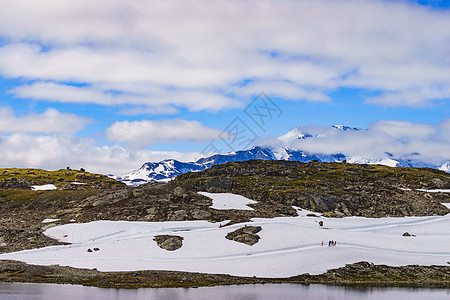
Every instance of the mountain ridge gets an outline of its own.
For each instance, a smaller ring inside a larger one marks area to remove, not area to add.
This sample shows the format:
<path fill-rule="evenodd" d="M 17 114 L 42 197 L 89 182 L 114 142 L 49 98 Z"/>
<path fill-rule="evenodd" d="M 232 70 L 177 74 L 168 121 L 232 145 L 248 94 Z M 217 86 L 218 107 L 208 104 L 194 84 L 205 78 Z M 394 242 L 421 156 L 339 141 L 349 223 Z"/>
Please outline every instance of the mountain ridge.
<path fill-rule="evenodd" d="M 183 162 L 173 159 L 168 159 L 158 162 L 146 162 L 140 168 L 120 176 L 110 176 L 115 179 L 121 181 L 130 186 L 135 186 L 149 182 L 167 182 L 184 173 L 202 171 L 218 164 L 233 162 L 245 161 L 254 159 L 267 160 L 279 160 L 308 162 L 316 160 L 319 162 L 341 162 L 346 161 L 350 163 L 367 164 L 379 164 L 394 167 L 427 167 L 450 172 L 450 161 L 440 165 L 424 162 L 415 158 L 418 153 L 413 153 L 407 156 L 401 157 L 396 157 L 390 153 L 385 152 L 383 157 L 374 157 L 354 156 L 343 153 L 339 153 L 329 154 L 317 152 L 315 153 L 289 146 L 299 140 L 309 140 L 321 137 L 326 135 L 326 133 L 314 133 L 305 131 L 302 127 L 296 127 L 287 133 L 277 138 L 278 146 L 258 146 L 245 150 L 235 151 L 223 154 L 215 154 L 201 158 L 193 162 Z M 358 131 L 368 130 L 344 125 L 334 125 L 330 128 L 345 132 L 360 132 Z"/>

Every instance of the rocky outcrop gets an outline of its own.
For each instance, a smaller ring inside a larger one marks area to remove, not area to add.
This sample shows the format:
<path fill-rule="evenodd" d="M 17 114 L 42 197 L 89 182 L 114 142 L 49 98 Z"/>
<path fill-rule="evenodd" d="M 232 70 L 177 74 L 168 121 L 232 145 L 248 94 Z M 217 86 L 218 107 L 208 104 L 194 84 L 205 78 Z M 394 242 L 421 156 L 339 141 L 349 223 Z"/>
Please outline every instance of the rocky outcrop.
<path fill-rule="evenodd" d="M 262 230 L 263 229 L 259 226 L 245 226 L 227 234 L 226 237 L 227 239 L 246 244 L 250 246 L 254 245 L 258 242 L 260 238 L 260 237 L 256 234 Z"/>
<path fill-rule="evenodd" d="M 222 274 L 214 274 L 152 270 L 120 272 L 101 272 L 95 269 L 84 269 L 54 265 L 50 266 L 29 265 L 21 262 L 14 261 L 0 260 L 0 282 L 23 282 L 71 284 L 109 288 L 141 288 L 145 287 L 152 288 L 175 287 L 193 287 L 223 285 L 254 284 L 260 284 L 268 282 L 268 280 L 259 278 L 249 277 L 241 277 Z"/>
<path fill-rule="evenodd" d="M 235 162 L 214 166 L 202 172 L 189 173 L 178 176 L 174 181 L 169 184 L 199 191 L 230 192 L 242 195 L 258 202 L 253 208 L 258 212 L 266 217 L 284 215 L 297 215 L 291 206 L 295 206 L 322 213 L 328 217 L 362 216 L 368 217 L 445 215 L 450 211 L 440 203 L 448 202 L 448 195 L 444 193 L 427 193 L 416 189 L 441 189 L 450 186 L 450 175 L 443 171 L 421 168 L 396 168 L 379 165 L 351 164 L 347 163 L 324 163 L 314 162 L 306 163 L 291 161 L 270 161 L 252 160 L 254 161 Z"/>
<path fill-rule="evenodd" d="M 113 204 L 128 198 L 132 196 L 132 194 L 131 189 L 125 188 L 125 189 L 114 191 L 105 192 L 88 198 L 85 201 L 85 205 L 87 206 L 91 205 L 95 207 L 97 206 L 101 206 Z"/>
<path fill-rule="evenodd" d="M 450 266 L 426 266 L 412 265 L 395 267 L 384 265 L 377 265 L 367 262 L 360 262 L 358 263 L 350 264 L 340 268 L 330 270 L 323 274 L 309 277 L 309 282 L 320 283 L 363 285 L 394 286 L 411 286 L 434 287 L 450 287 Z"/>
<path fill-rule="evenodd" d="M 192 212 L 192 216 L 194 219 L 201 220 L 205 220 L 211 217 L 212 214 L 208 211 L 197 209 L 196 209 Z"/>
<path fill-rule="evenodd" d="M 182 247 L 182 243 L 183 237 L 178 236 L 166 235 L 157 235 L 159 236 L 155 236 L 154 240 L 158 245 L 159 247 L 168 251 L 173 251 L 178 249 Z"/>
<path fill-rule="evenodd" d="M 392 267 L 384 265 L 376 265 L 366 262 L 362 262 L 346 265 L 345 267 L 328 270 L 325 274 L 315 275 L 305 274 L 289 278 L 272 278 L 240 277 L 221 274 L 212 274 L 149 270 L 143 271 L 115 272 L 103 272 L 93 269 L 83 269 L 53 265 L 49 266 L 29 265 L 21 262 L 2 260 L 0 264 L 0 282 L 34 282 L 84 285 L 88 286 L 122 288 L 134 288 L 151 287 L 155 288 L 170 287 L 192 287 L 222 285 L 280 283 L 300 283 L 304 284 L 315 283 L 339 285 L 388 286 L 393 287 L 397 286 L 420 287 L 450 288 L 450 266 L 412 266 Z"/>
<path fill-rule="evenodd" d="M 70 170 L 48 171 L 33 169 L 0 169 L 0 182 L 3 186 L 0 195 L 0 227 L 1 246 L 0 253 L 16 251 L 58 244 L 58 242 L 41 234 L 47 228 L 41 223 L 44 218 L 60 219 L 57 225 L 75 222 L 90 222 L 98 220 L 159 221 L 206 220 L 210 222 L 220 222 L 230 219 L 230 225 L 249 221 L 253 218 L 268 218 L 298 215 L 294 206 L 321 213 L 326 217 L 343 217 L 352 215 L 369 217 L 443 215 L 450 212 L 442 203 L 448 202 L 448 193 L 433 193 L 415 190 L 446 188 L 450 185 L 450 174 L 436 170 L 413 168 L 395 168 L 373 165 L 356 165 L 345 163 L 308 163 L 281 161 L 249 161 L 217 165 L 205 171 L 181 175 L 167 184 L 151 183 L 132 188 L 101 175 Z M 238 194 L 259 202 L 252 205 L 253 210 L 218 210 L 211 208 L 212 200 L 197 193 L 198 191 L 225 192 Z M 40 185 L 53 182 L 59 189 L 52 191 L 31 191 L 30 185 Z M 245 236 L 250 244 L 257 239 L 253 236 Z M 76 189 L 68 188 L 75 185 Z"/>
<path fill-rule="evenodd" d="M 0 180 L 0 188 L 4 189 L 8 189 L 12 188 L 13 189 L 30 189 L 32 184 L 30 180 L 23 178 L 18 179 L 19 178 L 14 178 L 3 179 L 5 180 Z"/>

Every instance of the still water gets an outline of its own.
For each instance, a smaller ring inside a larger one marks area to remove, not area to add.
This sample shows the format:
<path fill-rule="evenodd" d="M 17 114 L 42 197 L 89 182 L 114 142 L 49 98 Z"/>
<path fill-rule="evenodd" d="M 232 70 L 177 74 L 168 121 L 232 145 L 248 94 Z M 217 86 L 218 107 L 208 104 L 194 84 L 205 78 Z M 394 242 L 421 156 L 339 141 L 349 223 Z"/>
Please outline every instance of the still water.
<path fill-rule="evenodd" d="M 431 300 L 443 299 L 450 300 L 450 289 L 423 289 L 401 288 L 359 288 L 337 287 L 322 285 L 273 284 L 259 285 L 225 286 L 197 288 L 167 288 L 153 289 L 149 288 L 135 289 L 108 289 L 70 285 L 11 283 L 0 283 L 0 300 L 31 299 L 127 299 L 150 299 L 175 300 L 179 299 L 196 300 L 209 299 L 218 300 L 233 299 L 252 300 L 318 299 L 323 300 L 340 299 L 344 300 L 383 299 Z"/>

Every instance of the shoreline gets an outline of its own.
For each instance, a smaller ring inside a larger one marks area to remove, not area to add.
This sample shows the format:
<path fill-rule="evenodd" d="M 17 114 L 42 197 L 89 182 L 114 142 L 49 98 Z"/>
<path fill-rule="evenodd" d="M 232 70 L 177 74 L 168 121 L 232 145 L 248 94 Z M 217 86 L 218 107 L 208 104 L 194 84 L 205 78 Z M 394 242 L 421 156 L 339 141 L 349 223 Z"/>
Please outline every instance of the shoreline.
<path fill-rule="evenodd" d="M 376 265 L 366 262 L 362 262 L 346 265 L 345 267 L 329 270 L 325 273 L 317 275 L 304 274 L 287 278 L 266 278 L 233 276 L 225 274 L 216 274 L 154 270 L 119 272 L 101 272 L 95 269 L 83 269 L 60 266 L 48 266 L 32 265 L 21 262 L 8 260 L 0 260 L 0 282 L 23 283 L 39 283 L 70 284 L 106 288 L 125 288 L 129 289 L 140 288 L 190 288 L 229 285 L 256 284 L 279 284 L 283 283 L 302 284 L 321 284 L 341 286 L 364 287 L 397 287 L 420 288 L 450 288 L 450 266 L 419 266 L 415 265 L 396 267 L 381 265 Z"/>

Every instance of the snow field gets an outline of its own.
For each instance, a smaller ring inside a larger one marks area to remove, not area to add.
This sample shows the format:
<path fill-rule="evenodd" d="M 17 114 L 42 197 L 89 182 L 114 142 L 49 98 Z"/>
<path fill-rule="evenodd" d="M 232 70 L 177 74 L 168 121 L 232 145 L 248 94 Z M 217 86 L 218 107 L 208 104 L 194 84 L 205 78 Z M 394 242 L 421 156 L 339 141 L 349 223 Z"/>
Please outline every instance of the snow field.
<path fill-rule="evenodd" d="M 239 195 L 227 193 L 218 193 L 198 192 L 202 195 L 210 198 L 213 200 L 213 204 L 210 207 L 214 209 L 221 210 L 237 209 L 238 210 L 252 210 L 254 209 L 246 205 L 253 204 L 258 202 Z"/>
<path fill-rule="evenodd" d="M 55 185 L 51 184 L 48 184 L 44 185 L 35 185 L 31 186 L 31 189 L 35 191 L 48 190 L 55 190 L 58 188 Z"/>
<path fill-rule="evenodd" d="M 86 268 L 96 268 L 102 271 L 167 270 L 229 274 L 244 276 L 277 277 L 288 277 L 304 273 L 319 274 L 329 269 L 360 261 L 364 261 L 395 266 L 415 264 L 424 265 L 446 265 L 450 258 L 450 215 L 442 216 L 391 218 L 376 218 L 349 217 L 340 219 L 320 217 L 307 217 L 308 211 L 302 210 L 299 217 L 283 217 L 271 219 L 255 218 L 251 222 L 233 225 L 220 228 L 218 223 L 203 221 L 145 222 L 109 221 L 101 221 L 79 224 L 68 224 L 48 229 L 45 234 L 57 240 L 72 243 L 71 245 L 55 246 L 0 255 L 0 259 L 12 259 L 34 264 L 50 265 L 55 264 Z M 250 246 L 225 239 L 226 234 L 246 225 L 261 226 L 263 230 L 257 234 L 262 238 L 257 244 Z M 183 247 L 175 251 L 167 251 L 159 248 L 153 240 L 154 236 L 163 234 L 179 235 L 183 237 Z M 228 198 L 232 204 L 237 199 L 236 195 L 222 195 L 221 201 Z M 328 247 L 328 240 L 338 241 L 335 247 Z M 98 247 L 101 251 L 87 252 L 88 248 Z M 403 232 L 408 232 L 416 237 L 402 237 Z M 319 226 L 319 221 L 323 221 L 323 227 Z M 208 194 L 213 198 L 218 194 Z"/>

